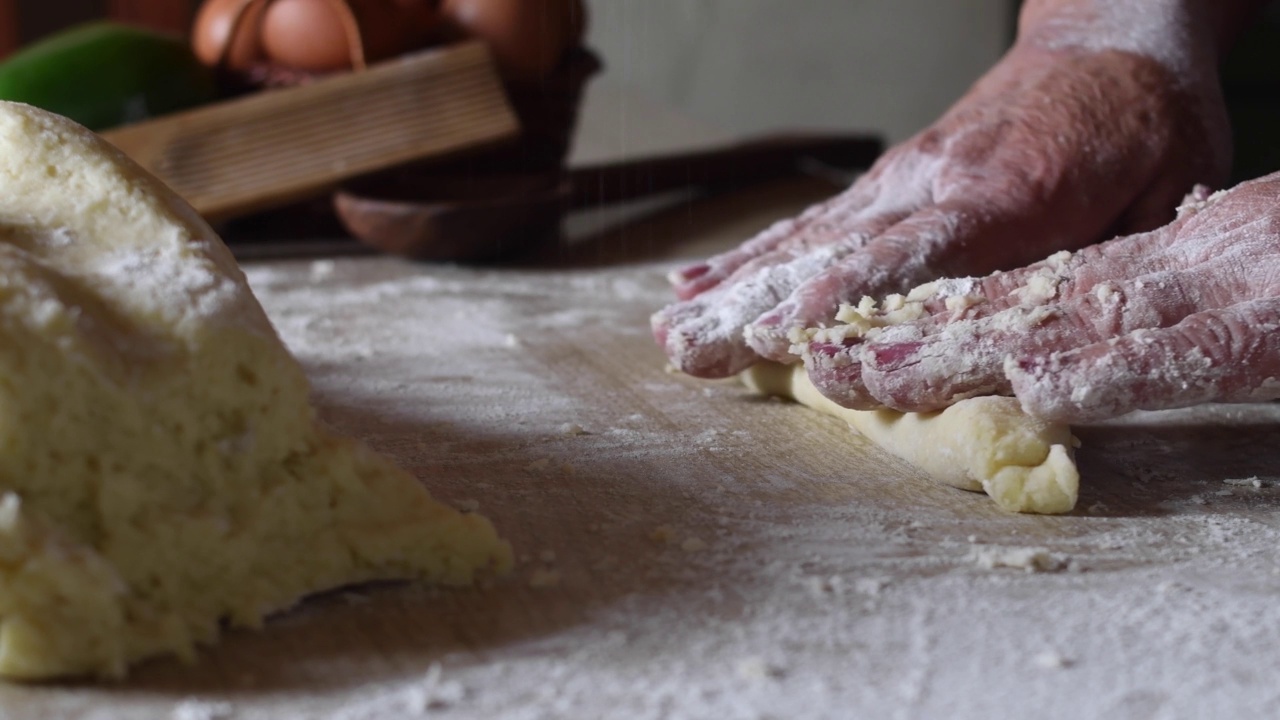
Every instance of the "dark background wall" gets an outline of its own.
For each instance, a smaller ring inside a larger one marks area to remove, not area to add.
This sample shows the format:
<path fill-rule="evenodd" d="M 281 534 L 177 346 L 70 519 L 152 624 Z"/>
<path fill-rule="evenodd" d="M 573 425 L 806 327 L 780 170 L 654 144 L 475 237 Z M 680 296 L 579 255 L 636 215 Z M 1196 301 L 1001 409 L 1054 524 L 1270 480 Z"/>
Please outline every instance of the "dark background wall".
<path fill-rule="evenodd" d="M 732 133 L 756 132 L 770 128 L 826 126 L 878 131 L 897 141 L 931 121 L 997 58 L 1010 41 L 1018 0 L 973 0 L 940 4 L 933 0 L 721 0 L 588 0 L 595 19 L 590 40 L 605 58 L 610 72 L 597 80 L 640 92 Z M 1228 59 L 1222 72 L 1236 136 L 1235 175 L 1240 180 L 1280 169 L 1280 2 L 1272 2 Z M 199 0 L 0 0 L 0 58 L 22 44 L 67 26 L 94 18 L 109 17 L 175 32 L 187 32 Z"/>
<path fill-rule="evenodd" d="M 198 0 L 0 0 L 0 55 L 6 54 L 22 44 L 67 26 L 95 18 L 110 17 L 177 32 L 185 32 L 189 26 Z"/>

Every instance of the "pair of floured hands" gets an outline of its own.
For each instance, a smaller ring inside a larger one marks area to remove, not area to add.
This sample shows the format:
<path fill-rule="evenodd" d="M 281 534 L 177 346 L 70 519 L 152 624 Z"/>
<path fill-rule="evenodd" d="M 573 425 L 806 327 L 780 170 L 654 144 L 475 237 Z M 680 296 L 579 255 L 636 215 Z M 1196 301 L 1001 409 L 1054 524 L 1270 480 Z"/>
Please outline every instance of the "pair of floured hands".
<path fill-rule="evenodd" d="M 1016 394 L 1028 413 L 1071 423 L 1119 415 L 1127 411 L 1280 397 L 1280 173 L 1211 196 L 1206 187 L 1225 181 L 1231 142 L 1215 72 L 1187 73 L 1196 53 L 1159 55 L 1063 40 L 1062 21 L 1023 36 L 1007 56 L 934 126 L 891 150 L 846 192 L 766 230 L 737 249 L 672 274 L 679 301 L 654 315 L 653 332 L 676 368 L 699 377 L 729 377 L 761 359 L 806 363 L 812 380 L 824 394 L 846 407 L 931 411 L 975 395 Z M 908 292 L 872 308 L 862 297 L 884 298 Z"/>

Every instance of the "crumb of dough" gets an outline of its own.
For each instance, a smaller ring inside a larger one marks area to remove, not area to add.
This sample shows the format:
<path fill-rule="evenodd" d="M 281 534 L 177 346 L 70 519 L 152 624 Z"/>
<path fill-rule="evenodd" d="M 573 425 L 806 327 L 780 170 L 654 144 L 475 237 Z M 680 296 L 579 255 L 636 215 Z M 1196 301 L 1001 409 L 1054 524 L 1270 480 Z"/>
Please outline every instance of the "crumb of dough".
<path fill-rule="evenodd" d="M 860 578 L 854 582 L 854 590 L 860 594 L 871 596 L 879 596 L 889 584 L 889 579 L 881 577 L 874 578 Z"/>
<path fill-rule="evenodd" d="M 776 680 L 785 677 L 786 673 L 785 669 L 758 656 L 749 656 L 738 662 L 737 671 L 740 676 L 746 679 L 759 681 L 766 680 Z"/>
<path fill-rule="evenodd" d="M 520 348 L 523 344 L 519 337 L 514 334 L 509 333 L 504 338 L 503 343 L 506 348 Z"/>
<path fill-rule="evenodd" d="M 1065 559 L 1055 555 L 1046 549 L 1033 547 L 1009 547 L 989 546 L 975 549 L 970 556 L 980 568 L 986 569 L 1007 568 L 1020 569 L 1029 573 L 1056 572 L 1066 568 L 1067 564 Z"/>
<path fill-rule="evenodd" d="M 680 546 L 683 551 L 687 553 L 697 553 L 706 550 L 708 546 L 707 543 L 699 538 L 691 536 L 685 539 Z"/>
<path fill-rule="evenodd" d="M 332 277 L 336 270 L 336 265 L 335 261 L 328 259 L 320 259 L 312 262 L 309 269 L 310 279 L 314 282 L 320 282 L 328 279 Z"/>
<path fill-rule="evenodd" d="M 1280 485 L 1280 479 L 1268 477 L 1251 476 L 1246 478 L 1230 478 L 1222 480 L 1224 484 L 1234 486 L 1258 488 L 1273 487 Z"/>
<path fill-rule="evenodd" d="M 190 698 L 180 701 L 171 714 L 172 720 L 228 720 L 234 716 L 235 708 L 231 703 L 222 701 L 209 701 Z"/>
<path fill-rule="evenodd" d="M 672 544 L 676 539 L 676 531 L 671 527 L 667 525 L 662 525 L 655 528 L 649 535 L 650 539 L 661 544 Z"/>
<path fill-rule="evenodd" d="M 844 583 L 842 578 L 835 575 L 823 577 L 819 576 L 805 578 L 805 585 L 811 595 L 818 599 L 824 599 L 833 596 L 838 597 L 844 595 Z"/>
<path fill-rule="evenodd" d="M 1023 304 L 1039 304 L 1047 302 L 1057 296 L 1059 287 L 1067 278 L 1065 272 L 1066 266 L 1073 254 L 1066 250 L 1058 252 L 1046 259 L 1044 266 L 1032 274 L 1024 286 L 1014 292 Z"/>
<path fill-rule="evenodd" d="M 565 423 L 560 426 L 560 434 L 568 436 L 580 436 L 589 434 L 582 426 L 576 423 Z"/>
<path fill-rule="evenodd" d="M 1072 663 L 1066 657 L 1055 651 L 1050 650 L 1037 654 L 1032 660 L 1037 667 L 1048 670 L 1061 669 L 1069 667 Z"/>
<path fill-rule="evenodd" d="M 406 708 L 425 715 L 433 711 L 444 710 L 457 705 L 466 699 L 468 692 L 466 686 L 456 681 L 442 679 L 443 669 L 439 663 L 432 663 L 419 685 L 409 689 L 411 695 L 406 704 Z"/>
<path fill-rule="evenodd" d="M 562 578 L 560 571 L 552 569 L 545 569 L 539 568 L 532 572 L 528 583 L 529 587 L 534 589 L 553 588 L 559 586 Z"/>
<path fill-rule="evenodd" d="M 807 344 L 815 341 L 837 343 L 853 338 L 874 337 L 884 328 L 911 322 L 924 317 L 926 301 L 942 299 L 945 308 L 957 319 L 968 309 L 987 301 L 980 291 L 980 281 L 974 278 L 953 278 L 931 282 L 915 287 L 905 295 L 892 294 L 880 302 L 865 295 L 857 305 L 847 304 L 841 305 L 835 317 L 837 325 L 830 327 L 794 328 L 787 335 L 792 344 L 791 352 L 802 356 L 807 350 Z"/>

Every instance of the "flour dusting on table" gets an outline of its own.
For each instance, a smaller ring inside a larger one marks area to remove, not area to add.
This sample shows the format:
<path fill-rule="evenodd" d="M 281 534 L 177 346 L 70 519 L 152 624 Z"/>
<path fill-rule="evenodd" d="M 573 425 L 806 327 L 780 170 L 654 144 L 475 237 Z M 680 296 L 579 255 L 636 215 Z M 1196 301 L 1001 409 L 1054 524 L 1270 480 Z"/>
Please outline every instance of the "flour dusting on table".
<path fill-rule="evenodd" d="M 169 720 L 179 699 L 192 695 L 233 704 L 235 720 L 317 717 L 380 720 L 418 717 L 534 719 L 576 717 L 661 719 L 1103 717 L 1268 717 L 1280 710 L 1280 694 L 1266 669 L 1280 664 L 1280 488 L 1274 485 L 1280 411 L 1267 404 L 1136 415 L 1104 428 L 1081 428 L 1082 511 L 1060 518 L 1004 514 L 980 496 L 934 485 L 824 417 L 787 404 L 750 398 L 734 384 L 698 382 L 665 372 L 645 317 L 668 298 L 663 265 L 572 272 L 472 270 L 364 258 L 315 267 L 302 261 L 250 266 L 247 275 L 285 341 L 306 365 L 327 420 L 388 452 L 454 504 L 483 508 L 525 558 L 510 578 L 473 593 L 398 587 L 361 588 L 358 605 L 324 597 L 274 621 L 263 635 L 234 635 L 197 669 L 142 668 L 147 693 L 115 693 L 109 689 L 0 688 L 0 708 L 26 702 L 49 717 L 92 718 L 104 702 L 143 720 Z M 236 680 L 242 662 L 257 680 Z"/>

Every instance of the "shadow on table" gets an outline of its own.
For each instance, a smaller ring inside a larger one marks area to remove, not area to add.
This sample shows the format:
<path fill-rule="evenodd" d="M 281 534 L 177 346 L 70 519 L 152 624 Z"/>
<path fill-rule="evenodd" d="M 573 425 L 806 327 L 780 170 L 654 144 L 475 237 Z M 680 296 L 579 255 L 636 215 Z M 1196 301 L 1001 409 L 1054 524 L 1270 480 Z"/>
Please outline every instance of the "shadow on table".
<path fill-rule="evenodd" d="M 527 435 L 495 433 L 492 428 L 427 417 L 407 421 L 350 405 L 338 406 L 320 398 L 321 412 L 341 430 L 359 428 L 377 449 L 387 452 L 428 485 L 437 497 L 454 504 L 475 501 L 517 550 L 516 572 L 477 589 L 428 588 L 389 583 L 351 587 L 308 598 L 296 608 L 269 619 L 261 631 L 228 630 L 219 645 L 201 651 L 197 665 L 187 666 L 169 657 L 142 663 L 121 686 L 55 685 L 95 693 L 120 702 L 201 696 L 248 703 L 271 702 L 272 696 L 393 684 L 423 677 L 430 665 L 448 658 L 451 666 L 482 664 L 501 647 L 503 660 L 519 660 L 523 653 L 545 654 L 538 641 L 584 623 L 630 596 L 642 596 L 656 607 L 680 606 L 684 597 L 725 581 L 705 573 L 691 573 L 678 535 L 672 544 L 652 535 L 660 525 L 693 532 L 711 525 L 715 511 L 676 483 L 661 482 L 641 453 L 595 453 L 583 459 L 530 442 Z M 555 573 L 542 576 L 543 588 L 531 581 L 538 569 Z M 483 477 L 483 483 L 468 483 L 468 477 Z"/>
<path fill-rule="evenodd" d="M 1075 428 L 1075 433 L 1084 444 L 1077 454 L 1082 480 L 1080 509 L 1101 515 L 1132 516 L 1219 512 L 1276 511 L 1280 506 L 1280 403 L 1242 405 L 1214 405 L 1154 413 L 1139 413 L 1105 424 Z"/>
<path fill-rule="evenodd" d="M 762 184 L 728 193 L 700 194 L 676 194 L 626 206 L 577 213 L 566 221 L 562 241 L 533 248 L 519 263 L 543 267 L 572 268 L 600 267 L 639 262 L 683 259 L 696 260 L 733 248 L 773 222 L 797 214 L 809 205 L 830 197 L 841 189 L 830 181 L 815 177 L 799 176 Z"/>

